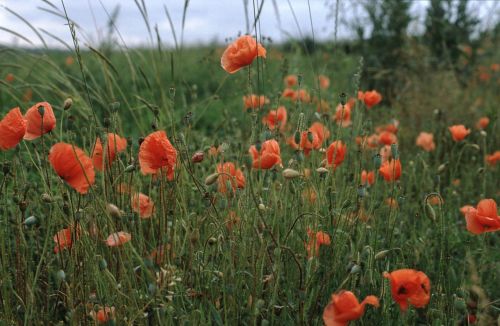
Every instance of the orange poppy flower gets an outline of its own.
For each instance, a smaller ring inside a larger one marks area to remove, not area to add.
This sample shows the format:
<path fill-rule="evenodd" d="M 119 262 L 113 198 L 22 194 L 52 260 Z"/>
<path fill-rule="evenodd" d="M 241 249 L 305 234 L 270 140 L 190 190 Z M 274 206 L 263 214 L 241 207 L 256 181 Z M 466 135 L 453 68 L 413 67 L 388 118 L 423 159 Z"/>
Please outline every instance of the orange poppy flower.
<path fill-rule="evenodd" d="M 50 104 L 46 102 L 40 102 L 31 107 L 26 113 L 24 117 L 27 123 L 27 128 L 26 133 L 24 137 L 25 140 L 33 140 L 38 138 L 42 135 L 49 132 L 55 128 L 56 124 L 56 119 L 52 108 Z M 42 111 L 43 113 L 43 118 L 42 115 Z"/>
<path fill-rule="evenodd" d="M 468 231 L 474 234 L 481 234 L 487 232 L 491 232 L 500 230 L 500 216 L 498 216 L 497 205 L 494 199 L 483 199 L 478 203 L 477 208 L 470 208 L 466 210 L 465 217 Z"/>
<path fill-rule="evenodd" d="M 71 56 L 67 56 L 65 60 L 65 62 L 66 66 L 70 66 L 74 64 L 74 58 Z"/>
<path fill-rule="evenodd" d="M 396 208 L 398 207 L 398 203 L 397 200 L 391 197 L 390 197 L 386 199 L 385 202 L 386 203 L 388 207 L 392 208 Z"/>
<path fill-rule="evenodd" d="M 276 165 L 281 165 L 282 162 L 280 152 L 280 148 L 278 142 L 273 139 L 264 142 L 261 146 L 261 150 L 259 151 L 257 150 L 255 145 L 252 145 L 249 150 L 249 152 L 253 158 L 253 162 L 252 167 L 255 169 L 270 169 Z"/>
<path fill-rule="evenodd" d="M 452 138 L 455 142 L 459 142 L 463 140 L 466 136 L 470 134 L 470 129 L 466 129 L 464 125 L 453 125 L 448 128 L 452 136 Z"/>
<path fill-rule="evenodd" d="M 127 140 L 113 133 L 108 133 L 107 136 L 106 151 L 103 155 L 103 148 L 102 143 L 99 137 L 97 138 L 92 155 L 93 163 L 96 170 L 101 171 L 105 168 L 103 163 L 105 154 L 109 167 L 115 158 L 117 153 L 119 153 L 125 150 L 127 146 Z"/>
<path fill-rule="evenodd" d="M 487 129 L 485 128 L 489 125 L 490 119 L 487 117 L 482 117 L 477 121 L 476 126 L 476 128 L 479 129 Z"/>
<path fill-rule="evenodd" d="M 460 208 L 460 211 L 464 216 L 465 217 L 468 211 L 472 209 L 476 209 L 473 206 L 469 205 L 465 205 Z"/>
<path fill-rule="evenodd" d="M 99 309 L 97 312 L 93 311 L 90 314 L 93 319 L 99 323 L 97 324 L 105 324 L 114 319 L 115 319 L 115 308 L 113 307 L 106 307 Z"/>
<path fill-rule="evenodd" d="M 73 145 L 61 142 L 53 145 L 49 152 L 48 158 L 53 168 L 59 177 L 61 178 L 69 185 L 78 192 L 82 194 L 86 194 L 90 186 L 94 184 L 95 180 L 95 173 L 92 161 L 81 149 Z"/>
<path fill-rule="evenodd" d="M 336 168 L 344 161 L 345 155 L 347 150 L 347 146 L 340 141 L 335 141 L 331 143 L 327 149 L 326 153 L 327 159 L 327 165 Z"/>
<path fill-rule="evenodd" d="M 416 145 L 428 152 L 436 150 L 435 149 L 435 144 L 433 138 L 433 133 L 421 132 L 418 136 L 416 140 Z"/>
<path fill-rule="evenodd" d="M 292 87 L 298 84 L 298 79 L 297 75 L 289 75 L 285 77 L 284 81 L 286 86 L 288 87 Z"/>
<path fill-rule="evenodd" d="M 22 101 L 25 103 L 30 102 L 32 100 L 33 94 L 33 90 L 30 88 L 27 88 L 23 94 Z"/>
<path fill-rule="evenodd" d="M 358 90 L 357 97 L 358 100 L 363 101 L 364 99 L 364 92 L 360 90 Z"/>
<path fill-rule="evenodd" d="M 266 51 L 264 47 L 259 43 L 250 35 L 245 35 L 240 37 L 226 48 L 221 58 L 221 65 L 223 69 L 229 73 L 234 73 L 238 71 L 242 68 L 251 64 L 256 57 L 266 57 Z"/>
<path fill-rule="evenodd" d="M 391 145 L 397 143 L 397 137 L 396 135 L 392 133 L 387 131 L 383 131 L 383 132 L 379 134 L 379 143 L 382 144 L 387 145 Z"/>
<path fill-rule="evenodd" d="M 351 117 L 351 107 L 347 105 L 343 106 L 339 104 L 336 109 L 335 117 L 334 119 L 337 123 L 337 124 L 342 126 L 343 127 L 347 127 L 351 125 L 352 124 Z"/>
<path fill-rule="evenodd" d="M 11 83 L 14 82 L 15 78 L 14 74 L 10 73 L 8 73 L 5 78 L 5 80 L 7 83 Z"/>
<path fill-rule="evenodd" d="M 307 188 L 302 191 L 302 199 L 306 202 L 310 202 L 308 203 L 313 204 L 316 202 L 317 198 L 317 193 L 315 189 L 311 187 L 309 188 Z"/>
<path fill-rule="evenodd" d="M 379 172 L 383 177 L 385 181 L 390 182 L 395 180 L 399 180 L 400 177 L 402 173 L 402 168 L 401 163 L 399 159 L 392 159 L 394 160 L 386 161 L 384 162 L 379 169 Z"/>
<path fill-rule="evenodd" d="M 373 185 L 375 181 L 375 175 L 374 171 L 367 172 L 366 170 L 363 170 L 361 174 L 361 181 L 362 185 Z"/>
<path fill-rule="evenodd" d="M 381 159 L 382 163 L 383 163 L 389 160 L 392 156 L 391 146 L 389 145 L 383 145 L 385 146 L 381 147 L 379 152 Z"/>
<path fill-rule="evenodd" d="M 377 126 L 375 130 L 376 130 L 377 133 L 381 133 L 385 131 L 388 132 L 395 134 L 398 132 L 399 121 L 394 119 L 393 118 L 393 123 L 390 123 L 386 125 Z"/>
<path fill-rule="evenodd" d="M 55 243 L 54 252 L 54 253 L 58 254 L 60 250 L 69 249 L 71 248 L 73 242 L 72 241 L 71 230 L 70 228 L 66 228 L 59 231 L 54 235 L 53 239 Z"/>
<path fill-rule="evenodd" d="M 326 233 L 322 231 L 314 232 L 312 230 L 308 229 L 307 231 L 307 235 L 309 239 L 307 243 L 305 243 L 306 250 L 308 254 L 308 257 L 311 258 L 314 256 L 318 257 L 319 256 L 320 246 L 325 245 L 327 245 L 326 246 L 331 244 L 331 240 L 330 236 Z"/>
<path fill-rule="evenodd" d="M 500 161 L 500 151 L 495 151 L 494 153 L 486 156 L 485 159 L 488 165 L 492 166 L 496 166 L 497 162 Z"/>
<path fill-rule="evenodd" d="M 317 100 L 316 98 L 317 108 L 317 112 L 321 113 L 325 113 L 325 114 L 329 112 L 330 110 L 330 105 L 329 105 L 328 101 L 324 100 L 325 99 Z"/>
<path fill-rule="evenodd" d="M 284 106 L 280 106 L 277 110 L 271 110 L 268 114 L 267 116 L 263 117 L 263 123 L 268 126 L 270 130 L 273 130 L 277 127 L 279 127 L 279 130 L 282 131 L 285 129 L 287 120 L 287 112 L 285 107 Z"/>
<path fill-rule="evenodd" d="M 23 138 L 25 134 L 26 130 L 26 123 L 21 113 L 20 109 L 17 107 L 8 112 L 5 116 L 0 122 L 0 150 L 6 150 L 11 149 L 17 146 Z"/>
<path fill-rule="evenodd" d="M 154 212 L 155 210 L 155 205 L 151 198 L 146 195 L 142 193 L 136 193 L 131 196 L 131 206 L 133 211 L 139 214 L 140 218 L 145 219 L 150 218 Z"/>
<path fill-rule="evenodd" d="M 412 269 L 399 269 L 401 270 L 396 270 L 390 273 L 386 272 L 383 273 L 384 278 L 390 279 L 392 298 L 399 304 L 401 311 L 406 311 L 409 305 L 413 305 L 417 308 L 421 308 L 427 305 L 430 300 L 430 281 L 425 273 Z"/>
<path fill-rule="evenodd" d="M 377 297 L 372 295 L 368 296 L 360 303 L 355 295 L 350 291 L 341 291 L 337 294 L 332 294 L 330 302 L 325 308 L 323 312 L 323 320 L 326 326 L 347 326 L 349 322 L 361 318 L 364 313 L 365 305 L 369 304 L 379 308 L 379 301 Z"/>
<path fill-rule="evenodd" d="M 323 89 L 327 89 L 330 85 L 330 80 L 327 76 L 321 75 L 318 76 L 319 84 L 320 88 Z"/>
<path fill-rule="evenodd" d="M 113 233 L 109 235 L 105 242 L 107 246 L 112 247 L 120 246 L 130 241 L 131 239 L 131 234 L 121 231 L 119 232 Z"/>
<path fill-rule="evenodd" d="M 370 91 L 366 91 L 363 96 L 363 100 L 367 108 L 369 109 L 378 104 L 381 102 L 382 98 L 381 94 L 374 90 Z"/>
<path fill-rule="evenodd" d="M 223 193 L 227 193 L 227 184 L 230 183 L 234 194 L 238 187 L 238 189 L 242 189 L 245 187 L 246 181 L 245 177 L 242 171 L 236 168 L 234 163 L 231 162 L 219 163 L 216 168 L 218 173 L 220 174 L 218 178 L 218 188 L 219 192 Z"/>
<path fill-rule="evenodd" d="M 269 99 L 263 95 L 258 96 L 254 94 L 252 94 L 247 96 L 243 96 L 244 109 L 258 109 L 263 107 L 264 105 L 269 103 Z"/>
<path fill-rule="evenodd" d="M 295 101 L 297 97 L 297 95 L 296 91 L 290 88 L 286 88 L 283 92 L 281 96 L 286 98 L 290 98 L 291 100 Z"/>
<path fill-rule="evenodd" d="M 167 175 L 168 180 L 173 180 L 174 176 L 174 171 L 177 160 L 177 152 L 168 139 L 165 131 L 157 131 L 148 135 L 141 144 L 139 150 L 139 163 L 141 168 L 141 172 L 145 175 L 149 174 L 156 175 L 161 171 Z"/>
<path fill-rule="evenodd" d="M 307 157 L 312 149 L 320 149 L 323 143 L 330 135 L 330 133 L 323 124 L 319 122 L 314 122 L 308 130 L 301 133 L 300 144 L 295 143 L 294 135 L 288 138 L 287 143 L 295 149 L 302 149 Z M 308 138 L 312 137 L 312 141 Z M 311 136 L 308 136 L 310 132 Z"/>
<path fill-rule="evenodd" d="M 355 139 L 358 146 L 362 147 L 362 149 L 374 149 L 378 148 L 378 144 L 379 144 L 378 140 L 379 136 L 377 134 L 373 134 L 369 136 L 365 136 L 361 137 L 359 136 Z"/>
<path fill-rule="evenodd" d="M 301 89 L 296 92 L 296 96 L 295 98 L 296 100 L 304 103 L 308 103 L 311 102 L 311 98 L 309 93 L 304 89 Z"/>
<path fill-rule="evenodd" d="M 494 63 L 490 65 L 490 69 L 493 71 L 498 72 L 496 71 L 500 71 L 500 64 L 496 63 Z"/>

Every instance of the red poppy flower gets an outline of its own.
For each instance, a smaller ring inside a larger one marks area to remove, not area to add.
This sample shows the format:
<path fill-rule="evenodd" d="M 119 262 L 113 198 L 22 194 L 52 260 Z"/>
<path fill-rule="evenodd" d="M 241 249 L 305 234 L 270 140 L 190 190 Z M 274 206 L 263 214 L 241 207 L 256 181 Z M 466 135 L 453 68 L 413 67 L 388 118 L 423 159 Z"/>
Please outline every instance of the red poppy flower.
<path fill-rule="evenodd" d="M 263 107 L 264 105 L 269 103 L 269 99 L 263 95 L 258 96 L 254 94 L 251 94 L 247 96 L 243 96 L 244 109 L 258 109 Z"/>
<path fill-rule="evenodd" d="M 330 236 L 326 233 L 322 231 L 314 232 L 312 230 L 308 229 L 307 231 L 307 235 L 309 239 L 307 243 L 305 245 L 308 256 L 310 258 L 314 256 L 319 256 L 320 246 L 325 245 L 329 245 L 331 244 L 331 240 Z"/>
<path fill-rule="evenodd" d="M 435 144 L 433 138 L 433 133 L 421 132 L 417 138 L 416 141 L 416 145 L 428 152 L 433 151 L 435 148 Z"/>
<path fill-rule="evenodd" d="M 383 276 L 390 280 L 392 298 L 399 304 L 401 311 L 406 311 L 409 305 L 413 305 L 417 308 L 421 308 L 426 306 L 430 300 L 430 281 L 426 274 L 420 271 L 409 269 L 400 269 L 390 273 L 384 272 Z"/>
<path fill-rule="evenodd" d="M 391 132 L 383 131 L 379 136 L 379 143 L 382 144 L 387 145 L 391 145 L 397 143 L 397 136 Z"/>
<path fill-rule="evenodd" d="M 495 151 L 494 153 L 486 156 L 485 159 L 488 165 L 492 166 L 496 166 L 497 162 L 500 161 L 500 151 Z"/>
<path fill-rule="evenodd" d="M 489 125 L 490 119 L 487 117 L 482 117 L 477 121 L 476 126 L 476 128 L 479 129 L 487 129 L 485 128 Z"/>
<path fill-rule="evenodd" d="M 26 123 L 21 113 L 20 109 L 17 107 L 8 112 L 0 122 L 0 150 L 6 150 L 11 149 L 17 146 L 23 138 L 25 134 L 26 130 Z"/>
<path fill-rule="evenodd" d="M 320 149 L 324 141 L 331 135 L 327 128 L 319 122 L 314 122 L 308 130 L 301 133 L 300 144 L 295 143 L 294 135 L 287 139 L 287 143 L 295 149 L 302 149 L 305 155 L 309 155 L 310 151 L 313 149 Z"/>
<path fill-rule="evenodd" d="M 277 127 L 279 127 L 279 130 L 282 131 L 285 129 L 287 120 L 287 112 L 285 107 L 284 106 L 280 106 L 277 110 L 271 110 L 268 114 L 267 116 L 263 117 L 263 123 L 268 126 L 270 130 L 273 130 Z"/>
<path fill-rule="evenodd" d="M 381 94 L 374 90 L 370 91 L 366 91 L 363 96 L 363 100 L 367 108 L 369 109 L 378 104 L 381 102 L 382 98 Z"/>
<path fill-rule="evenodd" d="M 131 236 L 130 234 L 126 232 L 121 231 L 119 232 L 113 233 L 109 235 L 107 239 L 105 241 L 106 245 L 112 247 L 120 246 L 130 241 L 131 240 Z"/>
<path fill-rule="evenodd" d="M 92 161 L 81 149 L 73 145 L 61 142 L 56 144 L 50 149 L 48 158 L 53 168 L 59 177 L 60 177 L 75 190 L 82 194 L 86 194 L 90 186 L 94 184 L 95 180 L 95 173 Z"/>
<path fill-rule="evenodd" d="M 297 75 L 289 75 L 285 77 L 284 81 L 286 86 L 288 87 L 292 87 L 298 84 L 298 79 Z"/>
<path fill-rule="evenodd" d="M 234 163 L 230 162 L 226 162 L 217 165 L 217 173 L 219 173 L 218 182 L 218 190 L 222 193 L 227 193 L 227 184 L 230 184 L 234 193 L 237 188 L 241 189 L 245 187 L 246 182 L 244 174 L 241 170 L 236 168 Z"/>
<path fill-rule="evenodd" d="M 321 89 L 327 89 L 330 85 L 330 80 L 327 76 L 321 75 L 319 75 L 318 78 L 319 84 Z"/>
<path fill-rule="evenodd" d="M 389 181 L 399 180 L 400 177 L 402 173 L 402 167 L 399 159 L 394 159 L 390 161 L 385 161 L 381 166 L 379 170 L 379 172 L 383 177 L 386 181 L 391 182 Z"/>
<path fill-rule="evenodd" d="M 125 150 L 127 146 L 127 140 L 113 133 L 108 133 L 107 136 L 106 150 L 103 154 L 103 147 L 99 136 L 96 141 L 92 155 L 93 163 L 96 170 L 101 171 L 105 168 L 103 162 L 105 156 L 108 163 L 109 161 L 108 165 L 111 166 L 111 163 L 115 160 L 116 154 Z"/>
<path fill-rule="evenodd" d="M 347 150 L 347 146 L 340 141 L 335 141 L 331 143 L 327 149 L 326 153 L 327 159 L 327 165 L 336 168 L 344 161 L 345 155 Z"/>
<path fill-rule="evenodd" d="M 54 235 L 53 239 L 55 243 L 54 252 L 57 254 L 61 250 L 67 249 L 71 248 L 72 244 L 71 228 L 66 228 L 59 231 Z"/>
<path fill-rule="evenodd" d="M 149 174 L 156 175 L 161 171 L 166 174 L 169 180 L 173 180 L 174 176 L 174 171 L 177 160 L 177 152 L 168 139 L 165 131 L 157 131 L 148 135 L 141 144 L 139 151 L 139 163 L 141 168 L 141 172 L 145 175 Z"/>
<path fill-rule="evenodd" d="M 500 230 L 500 216 L 498 216 L 497 207 L 495 200 L 491 199 L 483 199 L 478 203 L 477 208 L 470 207 L 466 210 L 465 217 L 467 225 L 467 230 L 474 234 L 481 234 L 487 232 L 491 232 Z"/>
<path fill-rule="evenodd" d="M 255 145 L 252 145 L 249 150 L 249 152 L 253 158 L 253 162 L 252 167 L 255 169 L 270 169 L 276 165 L 280 165 L 282 163 L 281 159 L 279 143 L 275 140 L 266 140 L 261 146 L 260 152 L 257 150 Z"/>
<path fill-rule="evenodd" d="M 24 137 L 25 140 L 33 140 L 38 138 L 42 135 L 49 132 L 55 128 L 56 124 L 56 119 L 52 108 L 50 104 L 46 102 L 40 102 L 31 107 L 26 113 L 24 117 L 27 124 L 26 133 Z"/>
<path fill-rule="evenodd" d="M 467 136 L 471 133 L 470 129 L 466 129 L 464 125 L 454 125 L 449 127 L 449 130 L 452 136 L 452 138 L 455 142 L 459 142 L 463 140 Z"/>
<path fill-rule="evenodd" d="M 151 199 L 151 198 L 146 195 L 142 193 L 135 193 L 135 194 L 131 196 L 131 206 L 133 211 L 139 214 L 140 218 L 145 219 L 151 217 L 154 212 L 155 208 L 154 202 Z"/>
<path fill-rule="evenodd" d="M 366 170 L 363 170 L 361 174 L 361 181 L 362 185 L 373 185 L 375 181 L 375 175 L 374 171 L 367 172 Z"/>
<path fill-rule="evenodd" d="M 343 106 L 339 104 L 336 109 L 335 117 L 334 119 L 337 123 L 337 124 L 342 126 L 343 127 L 347 127 L 351 125 L 352 124 L 351 117 L 351 106 L 347 105 Z"/>
<path fill-rule="evenodd" d="M 295 101 L 297 97 L 297 95 L 296 91 L 290 88 L 286 88 L 283 92 L 281 96 L 287 98 L 291 99 L 291 100 Z"/>
<path fill-rule="evenodd" d="M 251 64 L 256 57 L 266 57 L 266 52 L 265 48 L 252 37 L 253 36 L 245 35 L 240 37 L 226 48 L 221 58 L 221 67 L 229 73 L 234 73 L 242 68 Z"/>
<path fill-rule="evenodd" d="M 115 308 L 113 307 L 106 307 L 99 309 L 97 312 L 93 311 L 91 313 L 92 318 L 98 322 L 98 324 L 105 324 L 109 322 L 110 321 L 115 319 Z"/>
<path fill-rule="evenodd" d="M 329 303 L 325 308 L 323 314 L 323 320 L 326 326 L 347 326 L 349 322 L 361 318 L 364 313 L 365 305 L 369 304 L 379 308 L 379 301 L 377 297 L 372 295 L 368 296 L 360 303 L 355 295 L 350 291 L 342 291 L 337 294 L 333 294 Z"/>

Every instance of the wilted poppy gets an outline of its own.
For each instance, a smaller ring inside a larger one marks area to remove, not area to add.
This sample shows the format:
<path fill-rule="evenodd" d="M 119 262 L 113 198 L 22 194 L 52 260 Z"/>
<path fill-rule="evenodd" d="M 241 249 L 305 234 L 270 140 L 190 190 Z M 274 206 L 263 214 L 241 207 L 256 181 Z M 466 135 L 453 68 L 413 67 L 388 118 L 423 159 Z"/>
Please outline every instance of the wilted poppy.
<path fill-rule="evenodd" d="M 321 75 L 318 76 L 319 85 L 321 89 L 327 89 L 330 85 L 330 80 L 327 76 Z"/>
<path fill-rule="evenodd" d="M 349 322 L 361 318 L 364 313 L 365 305 L 369 304 L 379 308 L 379 301 L 377 297 L 372 295 L 368 296 L 360 303 L 355 295 L 350 291 L 341 291 L 336 294 L 332 294 L 330 302 L 325 308 L 323 312 L 323 320 L 326 326 L 347 326 Z"/>
<path fill-rule="evenodd" d="M 244 174 L 241 170 L 236 168 L 234 163 L 230 162 L 224 162 L 226 163 L 221 163 L 217 165 L 217 173 L 219 173 L 218 182 L 218 190 L 222 193 L 227 193 L 227 185 L 231 185 L 234 194 L 237 188 L 241 189 L 245 187 L 246 182 Z"/>
<path fill-rule="evenodd" d="M 452 136 L 452 138 L 455 142 L 459 142 L 463 140 L 467 136 L 470 134 L 470 129 L 466 129 L 464 125 L 453 125 L 448 128 Z"/>
<path fill-rule="evenodd" d="M 146 195 L 142 193 L 136 193 L 131 196 L 131 206 L 133 211 L 139 214 L 140 218 L 145 219 L 151 217 L 154 212 L 155 208 L 154 202 L 153 202 L 151 198 Z"/>
<path fill-rule="evenodd" d="M 379 169 L 379 173 L 383 176 L 384 180 L 390 182 L 390 181 L 399 180 L 400 177 L 402 173 L 402 168 L 401 163 L 399 159 L 391 159 L 393 160 L 383 162 Z"/>
<path fill-rule="evenodd" d="M 244 109 L 258 109 L 263 107 L 264 105 L 269 103 L 269 99 L 263 95 L 257 96 L 259 95 L 251 94 L 247 96 L 243 96 Z"/>
<path fill-rule="evenodd" d="M 253 159 L 252 167 L 256 169 L 270 169 L 276 165 L 280 165 L 282 163 L 281 158 L 280 149 L 279 145 L 277 141 L 273 139 L 264 142 L 261 146 L 260 152 L 258 151 L 255 145 L 252 145 L 249 150 L 249 152 Z"/>
<path fill-rule="evenodd" d="M 425 273 L 412 269 L 399 269 L 401 270 L 396 270 L 390 273 L 386 272 L 383 273 L 384 278 L 390 279 L 392 298 L 399 304 L 401 311 L 406 311 L 409 305 L 413 305 L 417 308 L 421 308 L 427 305 L 430 300 L 430 281 Z"/>
<path fill-rule="evenodd" d="M 366 170 L 363 170 L 361 174 L 361 184 L 364 185 L 373 185 L 375 181 L 375 175 L 374 171 L 367 172 Z"/>
<path fill-rule="evenodd" d="M 24 117 L 26 121 L 27 125 L 26 132 L 24 139 L 29 140 L 33 140 L 38 138 L 42 135 L 49 132 L 55 128 L 56 124 L 56 119 L 52 108 L 50 104 L 46 102 L 40 102 L 31 107 L 26 113 Z"/>
<path fill-rule="evenodd" d="M 174 171 L 177 160 L 177 152 L 168 139 L 165 131 L 157 131 L 148 135 L 141 144 L 139 150 L 139 163 L 141 168 L 141 172 L 145 175 L 150 174 L 157 175 L 160 171 L 164 174 L 166 174 L 169 180 L 173 180 L 174 176 Z"/>
<path fill-rule="evenodd" d="M 486 155 L 485 159 L 488 165 L 493 166 L 495 166 L 500 159 L 500 151 L 496 151 L 492 154 L 488 155 Z"/>
<path fill-rule="evenodd" d="M 20 109 L 17 107 L 8 112 L 3 118 L 0 122 L 0 150 L 7 150 L 16 147 L 24 137 L 26 130 L 26 123 L 21 113 Z"/>
<path fill-rule="evenodd" d="M 131 234 L 121 231 L 119 232 L 113 233 L 109 235 L 107 239 L 105 241 L 106 245 L 112 247 L 120 246 L 130 241 L 131 239 Z"/>
<path fill-rule="evenodd" d="M 328 166 L 332 166 L 336 169 L 344 160 L 347 149 L 347 146 L 340 141 L 333 141 L 329 146 L 326 151 L 327 163 Z"/>
<path fill-rule="evenodd" d="M 58 175 L 60 177 L 75 190 L 82 194 L 86 194 L 90 186 L 94 184 L 95 180 L 95 173 L 92 161 L 81 149 L 73 145 L 61 142 L 53 145 L 49 152 L 48 158 L 53 168 Z"/>
<path fill-rule="evenodd" d="M 487 232 L 491 232 L 500 230 L 500 216 L 498 216 L 497 205 L 494 199 L 483 199 L 478 203 L 477 208 L 469 207 L 466 212 L 465 217 L 468 231 L 474 234 L 481 234 Z"/>
<path fill-rule="evenodd" d="M 106 151 L 104 153 L 102 143 L 99 137 L 97 138 L 92 155 L 93 163 L 96 170 L 101 171 L 104 169 L 104 159 L 106 156 L 106 162 L 107 160 L 109 167 L 115 158 L 117 153 L 119 153 L 125 150 L 127 146 L 127 140 L 114 133 L 107 133 Z"/>
<path fill-rule="evenodd" d="M 307 235 L 309 239 L 308 241 L 305 245 L 308 256 L 310 258 L 314 256 L 319 256 L 320 245 L 321 246 L 325 245 L 329 245 L 331 244 L 331 240 L 330 236 L 326 233 L 322 231 L 314 232 L 312 230 L 308 229 L 307 231 Z"/>
<path fill-rule="evenodd" d="M 435 144 L 433 138 L 433 133 L 421 132 L 418 136 L 416 140 L 416 145 L 428 152 L 433 151 L 435 148 Z"/>
<path fill-rule="evenodd" d="M 363 96 L 363 100 L 367 108 L 369 109 L 378 104 L 381 102 L 382 98 L 381 94 L 374 90 L 370 91 L 366 91 Z"/>
<path fill-rule="evenodd" d="M 280 106 L 277 110 L 271 110 L 268 114 L 267 116 L 263 117 L 263 123 L 268 126 L 269 130 L 273 130 L 277 127 L 279 127 L 279 130 L 282 131 L 285 129 L 287 120 L 287 112 L 285 107 L 284 106 Z"/>
<path fill-rule="evenodd" d="M 250 35 L 245 35 L 240 37 L 226 48 L 221 58 L 221 67 L 229 73 L 234 73 L 242 68 L 251 64 L 256 57 L 266 57 L 266 51 L 264 47 L 259 43 Z"/>

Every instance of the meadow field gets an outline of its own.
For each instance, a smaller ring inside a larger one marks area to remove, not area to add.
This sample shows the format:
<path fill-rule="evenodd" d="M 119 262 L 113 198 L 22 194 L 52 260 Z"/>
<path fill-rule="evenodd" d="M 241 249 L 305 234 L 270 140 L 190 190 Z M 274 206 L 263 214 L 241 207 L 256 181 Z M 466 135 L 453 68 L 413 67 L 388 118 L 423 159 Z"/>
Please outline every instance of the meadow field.
<path fill-rule="evenodd" d="M 263 37 L 258 27 L 250 36 L 229 30 L 227 43 L 201 47 L 163 47 L 159 38 L 150 49 L 103 43 L 97 48 L 80 43 L 69 20 L 68 33 L 73 33 L 73 43 L 60 42 L 63 49 L 39 49 L 3 46 L 0 54 L 0 325 L 366 325 L 500 325 L 500 218 L 497 206 L 500 199 L 500 139 L 499 135 L 500 65 L 497 43 L 488 38 L 460 46 L 458 69 L 433 66 L 427 49 L 411 40 L 405 50 L 408 66 L 387 71 L 366 69 L 372 60 L 348 42 L 318 42 L 309 47 L 304 40 L 293 40 L 281 45 Z"/>

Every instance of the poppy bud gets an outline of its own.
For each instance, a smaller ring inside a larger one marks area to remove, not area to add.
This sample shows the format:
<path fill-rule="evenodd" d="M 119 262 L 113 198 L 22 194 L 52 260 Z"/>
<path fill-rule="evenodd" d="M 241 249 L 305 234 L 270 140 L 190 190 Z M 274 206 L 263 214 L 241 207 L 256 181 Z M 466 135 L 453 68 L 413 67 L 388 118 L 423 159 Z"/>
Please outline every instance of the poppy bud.
<path fill-rule="evenodd" d="M 204 153 L 203 151 L 199 151 L 195 153 L 194 153 L 191 159 L 192 163 L 199 163 L 203 161 L 204 159 Z"/>
<path fill-rule="evenodd" d="M 215 183 L 217 180 L 219 176 L 219 174 L 218 173 L 214 173 L 206 177 L 205 181 L 205 185 L 208 186 L 209 186 Z"/>
<path fill-rule="evenodd" d="M 118 207 L 113 204 L 109 203 L 108 203 L 106 207 L 108 214 L 115 218 L 121 218 L 122 214 L 122 213 Z"/>
<path fill-rule="evenodd" d="M 296 131 L 294 135 L 294 141 L 296 144 L 300 144 L 301 135 L 299 131 Z"/>
<path fill-rule="evenodd" d="M 125 169 L 124 172 L 128 173 L 133 171 L 135 170 L 135 166 L 134 164 L 130 164 L 132 165 L 128 165 Z"/>
<path fill-rule="evenodd" d="M 447 165 L 447 163 L 444 163 L 442 164 L 438 167 L 437 172 L 440 173 L 444 171 Z"/>
<path fill-rule="evenodd" d="M 393 158 L 397 160 L 398 158 L 399 160 L 399 153 L 398 149 L 397 144 L 391 144 L 391 153 Z"/>
<path fill-rule="evenodd" d="M 63 110 L 66 111 L 70 109 L 73 104 L 73 100 L 70 98 L 68 98 L 64 101 L 63 106 Z"/>
<path fill-rule="evenodd" d="M 312 132 L 308 131 L 307 135 L 308 141 L 312 143 L 314 139 Z"/>
<path fill-rule="evenodd" d="M 487 132 L 483 130 L 482 131 L 481 129 L 480 134 L 482 137 L 487 137 Z"/>
<path fill-rule="evenodd" d="M 376 170 L 378 170 L 380 167 L 382 163 L 381 155 L 379 154 L 375 154 L 373 157 L 373 162 Z"/>
<path fill-rule="evenodd" d="M 191 232 L 190 239 L 191 243 L 195 244 L 199 239 L 200 237 L 199 229 L 197 228 L 196 228 Z"/>
<path fill-rule="evenodd" d="M 210 245 L 214 245 L 217 241 L 218 240 L 214 237 L 212 237 L 208 239 L 208 244 Z"/>
<path fill-rule="evenodd" d="M 362 270 L 361 266 L 357 264 L 354 264 L 350 270 L 350 274 L 357 274 L 361 272 Z"/>
<path fill-rule="evenodd" d="M 45 107 L 43 106 L 39 106 L 38 108 L 38 112 L 43 119 L 45 112 Z"/>
<path fill-rule="evenodd" d="M 283 170 L 282 174 L 285 179 L 293 179 L 301 176 L 301 174 L 300 172 L 293 169 L 292 169 L 286 168 L 288 169 Z"/>
<path fill-rule="evenodd" d="M 66 276 L 64 270 L 60 270 L 56 272 L 56 277 L 59 282 L 61 282 L 65 280 Z"/>
<path fill-rule="evenodd" d="M 316 169 L 316 173 L 317 172 L 321 175 L 323 175 L 327 173 L 328 173 L 329 170 L 324 167 L 320 167 Z"/>
<path fill-rule="evenodd" d="M 49 194 L 45 193 L 43 194 L 42 194 L 41 198 L 43 202 L 48 203 L 54 202 L 53 201 L 53 199 Z"/>
<path fill-rule="evenodd" d="M 390 250 L 383 250 L 381 251 L 376 254 L 375 253 L 374 259 L 377 260 L 384 259 L 390 252 Z"/>
<path fill-rule="evenodd" d="M 480 150 L 480 146 L 476 144 L 471 144 L 470 146 L 478 151 Z"/>
<path fill-rule="evenodd" d="M 435 221 L 436 219 L 436 214 L 434 208 L 428 203 L 426 203 L 425 207 L 425 211 L 426 215 L 430 220 Z"/>
<path fill-rule="evenodd" d="M 264 211 L 266 210 L 266 206 L 262 203 L 261 202 L 258 206 L 258 209 L 263 212 Z"/>
<path fill-rule="evenodd" d="M 255 144 L 255 146 L 258 152 L 262 151 L 261 150 L 262 145 L 260 141 L 258 140 Z"/>
<path fill-rule="evenodd" d="M 363 186 L 359 186 L 357 190 L 358 196 L 361 197 L 365 197 L 366 195 L 366 188 Z"/>
<path fill-rule="evenodd" d="M 27 218 L 26 218 L 23 223 L 24 225 L 28 226 L 32 226 L 36 224 L 38 223 L 36 222 L 38 222 L 36 217 L 35 216 L 31 216 Z"/>

